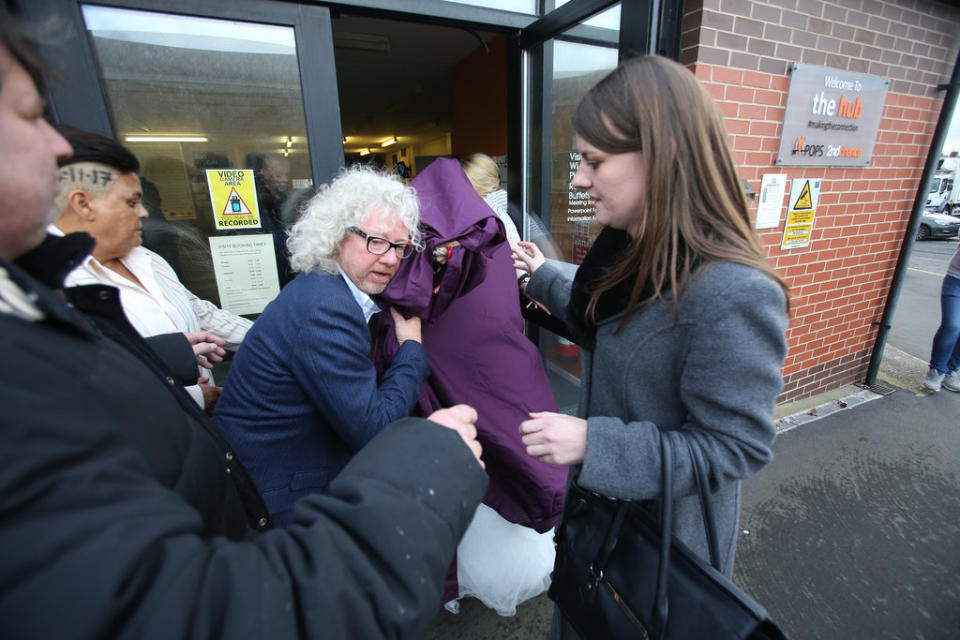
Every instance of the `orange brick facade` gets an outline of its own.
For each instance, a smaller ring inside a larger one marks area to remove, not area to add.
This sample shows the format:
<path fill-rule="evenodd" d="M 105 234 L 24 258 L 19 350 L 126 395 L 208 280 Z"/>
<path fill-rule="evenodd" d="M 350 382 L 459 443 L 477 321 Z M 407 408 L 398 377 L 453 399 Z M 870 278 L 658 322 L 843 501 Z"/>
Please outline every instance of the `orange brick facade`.
<path fill-rule="evenodd" d="M 875 342 L 877 331 L 942 102 L 937 84 L 948 83 L 960 41 L 960 8 L 926 0 L 891 2 L 868 0 L 784 0 L 769 2 L 746 0 L 705 0 L 687 3 L 681 60 L 690 66 L 722 108 L 739 173 L 759 192 L 762 174 L 783 173 L 792 179 L 823 179 L 811 243 L 807 248 L 780 250 L 784 216 L 778 228 L 759 232 L 770 260 L 791 287 L 793 296 L 788 356 L 783 369 L 785 384 L 779 402 L 798 400 L 848 383 L 863 382 Z M 871 163 L 867 168 L 782 167 L 775 164 L 789 84 L 788 68 L 793 61 L 891 78 Z"/>

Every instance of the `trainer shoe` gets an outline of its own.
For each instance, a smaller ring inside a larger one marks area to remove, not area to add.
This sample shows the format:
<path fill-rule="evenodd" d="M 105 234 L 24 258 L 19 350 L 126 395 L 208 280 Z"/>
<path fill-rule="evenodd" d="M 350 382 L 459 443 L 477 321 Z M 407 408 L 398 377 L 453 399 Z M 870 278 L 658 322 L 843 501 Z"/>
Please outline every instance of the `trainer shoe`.
<path fill-rule="evenodd" d="M 945 377 L 945 374 L 940 374 L 935 368 L 930 368 L 927 373 L 923 386 L 928 389 L 934 392 L 938 392 L 941 388 L 942 383 Z"/>
<path fill-rule="evenodd" d="M 954 392 L 960 392 L 960 376 L 957 371 L 947 372 L 942 381 L 942 386 L 947 389 Z"/>

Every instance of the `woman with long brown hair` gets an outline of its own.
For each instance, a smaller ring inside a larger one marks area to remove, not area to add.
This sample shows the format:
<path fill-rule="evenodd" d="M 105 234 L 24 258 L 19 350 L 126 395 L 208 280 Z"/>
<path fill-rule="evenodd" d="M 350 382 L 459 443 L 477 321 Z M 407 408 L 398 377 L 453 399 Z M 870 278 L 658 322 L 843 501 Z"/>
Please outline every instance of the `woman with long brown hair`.
<path fill-rule="evenodd" d="M 588 192 L 595 204 L 597 221 L 604 227 L 572 280 L 528 242 L 514 251 L 515 265 L 532 272 L 525 293 L 563 320 L 585 352 L 579 417 L 539 412 L 519 426 L 528 454 L 550 464 L 572 465 L 571 482 L 605 496 L 641 501 L 661 498 L 661 438 L 698 449 L 706 461 L 713 499 L 722 572 L 732 575 L 739 506 L 739 482 L 770 462 L 775 400 L 781 388 L 789 300 L 787 286 L 768 264 L 751 226 L 745 197 L 728 145 L 721 115 L 709 95 L 686 68 L 665 58 L 646 56 L 626 61 L 589 91 L 572 117 L 581 161 L 572 185 Z M 708 557 L 692 464 L 685 455 L 674 459 L 674 533 L 697 554 Z M 567 627 L 561 637 L 575 637 Z"/>

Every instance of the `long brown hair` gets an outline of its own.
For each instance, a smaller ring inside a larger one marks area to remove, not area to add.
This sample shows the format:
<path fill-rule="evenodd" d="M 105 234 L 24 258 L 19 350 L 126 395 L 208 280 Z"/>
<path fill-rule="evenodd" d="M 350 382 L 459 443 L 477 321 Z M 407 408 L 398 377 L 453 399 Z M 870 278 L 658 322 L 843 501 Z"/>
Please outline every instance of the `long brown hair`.
<path fill-rule="evenodd" d="M 606 153 L 643 152 L 646 192 L 634 226 L 629 231 L 632 240 L 622 257 L 607 274 L 588 285 L 590 294 L 585 321 L 592 323 L 600 296 L 626 280 L 635 281 L 620 328 L 638 308 L 641 296 L 646 296 L 641 311 L 670 293 L 675 314 L 679 312 L 679 297 L 690 284 L 696 270 L 713 261 L 732 261 L 760 269 L 783 288 L 789 310 L 789 287 L 767 262 L 748 215 L 746 199 L 728 144 L 720 110 L 690 71 L 674 61 L 659 56 L 643 56 L 624 61 L 590 90 L 578 105 L 571 122 L 579 135 Z"/>

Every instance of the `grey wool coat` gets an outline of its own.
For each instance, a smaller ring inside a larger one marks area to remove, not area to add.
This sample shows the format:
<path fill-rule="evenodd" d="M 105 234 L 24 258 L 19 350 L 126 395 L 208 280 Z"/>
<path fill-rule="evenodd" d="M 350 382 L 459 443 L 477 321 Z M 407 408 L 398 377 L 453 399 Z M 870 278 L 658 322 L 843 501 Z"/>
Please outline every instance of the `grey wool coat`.
<path fill-rule="evenodd" d="M 584 360 L 579 415 L 588 421 L 585 460 L 571 474 L 581 486 L 607 496 L 643 500 L 658 498 L 661 490 L 660 438 L 669 433 L 677 452 L 674 462 L 674 534 L 704 559 L 709 559 L 691 459 L 685 452 L 687 443 L 700 449 L 708 465 L 723 573 L 732 575 L 737 533 L 740 480 L 751 476 L 772 459 L 771 447 L 775 434 L 773 416 L 776 397 L 782 386 L 781 367 L 786 354 L 787 317 L 784 294 L 778 284 L 757 269 L 732 262 L 715 262 L 704 265 L 681 297 L 678 320 L 670 304 L 659 302 L 643 312 L 634 314 L 617 334 L 622 314 L 605 320 L 598 327 L 594 351 L 583 351 Z M 550 260 L 530 278 L 526 292 L 564 320 L 573 280 L 570 272 Z"/>

